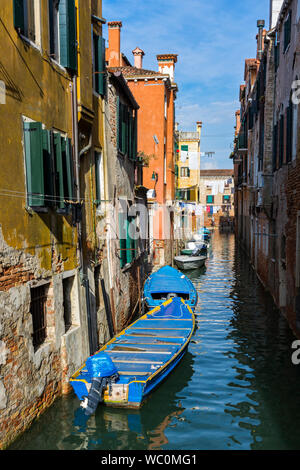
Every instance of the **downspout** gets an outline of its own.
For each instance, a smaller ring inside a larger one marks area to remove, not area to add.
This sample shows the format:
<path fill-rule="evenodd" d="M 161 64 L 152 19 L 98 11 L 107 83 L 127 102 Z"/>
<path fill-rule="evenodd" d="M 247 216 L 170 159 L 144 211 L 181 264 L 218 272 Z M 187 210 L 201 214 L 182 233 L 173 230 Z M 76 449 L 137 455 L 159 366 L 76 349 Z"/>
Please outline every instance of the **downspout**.
<path fill-rule="evenodd" d="M 76 202 L 80 205 L 80 159 L 83 154 L 90 150 L 92 146 L 92 134 L 91 132 L 88 145 L 79 152 L 79 142 L 78 119 L 78 109 L 77 86 L 77 76 L 73 76 L 72 97 L 72 108 L 73 140 L 74 148 L 75 170 Z M 80 282 L 85 290 L 88 326 L 89 344 L 90 354 L 94 354 L 93 347 L 93 340 L 91 324 L 91 310 L 89 290 L 89 282 L 87 274 L 84 271 L 82 244 L 82 224 L 81 220 L 77 220 L 76 223 L 78 237 L 77 250 L 79 265 L 79 270 Z"/>
<path fill-rule="evenodd" d="M 93 354 L 94 354 L 97 347 L 94 340 L 92 328 L 92 314 L 91 307 L 90 294 L 89 281 L 87 273 L 84 268 L 82 263 L 80 275 L 81 281 L 81 285 L 84 287 L 86 296 L 87 317 L 88 323 L 89 346 L 91 356 Z M 79 165 L 80 163 L 80 158 L 91 149 L 92 145 L 92 131 L 90 134 L 89 142 L 79 153 Z M 82 256 L 82 249 L 81 254 Z M 82 233 L 81 236 L 82 238 Z M 82 246 L 82 241 L 81 244 Z"/>

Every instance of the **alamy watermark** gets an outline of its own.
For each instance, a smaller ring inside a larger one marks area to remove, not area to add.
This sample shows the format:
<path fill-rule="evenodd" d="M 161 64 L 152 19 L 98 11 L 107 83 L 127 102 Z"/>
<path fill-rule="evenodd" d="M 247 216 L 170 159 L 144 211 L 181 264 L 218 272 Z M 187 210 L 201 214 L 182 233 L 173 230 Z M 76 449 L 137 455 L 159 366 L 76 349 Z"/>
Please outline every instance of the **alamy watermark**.
<path fill-rule="evenodd" d="M 293 92 L 292 95 L 292 103 L 295 105 L 299 105 L 300 103 L 300 80 L 295 80 L 294 82 L 293 80 L 292 87 Z"/>
<path fill-rule="evenodd" d="M 4 82 L 0 80 L 0 105 L 5 105 L 6 103 L 6 86 Z"/>
<path fill-rule="evenodd" d="M 295 340 L 292 344 L 292 349 L 295 349 L 295 351 L 292 355 L 292 363 L 295 365 L 299 365 L 300 363 L 300 340 Z"/>

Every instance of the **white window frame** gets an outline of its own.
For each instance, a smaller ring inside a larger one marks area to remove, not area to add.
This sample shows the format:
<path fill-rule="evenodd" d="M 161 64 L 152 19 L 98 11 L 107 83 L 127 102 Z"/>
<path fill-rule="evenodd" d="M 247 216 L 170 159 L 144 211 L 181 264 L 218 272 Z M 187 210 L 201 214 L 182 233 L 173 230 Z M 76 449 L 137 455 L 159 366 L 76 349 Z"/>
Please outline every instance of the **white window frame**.
<path fill-rule="evenodd" d="M 96 179 L 98 175 L 98 181 L 100 186 L 99 189 L 100 202 L 97 205 L 97 211 L 98 215 L 103 213 L 103 202 L 105 198 L 105 187 L 104 170 L 103 153 L 100 149 L 95 149 L 95 165 Z M 97 154 L 97 159 L 96 157 Z"/>
<path fill-rule="evenodd" d="M 29 38 L 26 34 L 22 34 L 21 36 L 23 40 L 27 42 L 31 45 L 41 50 L 42 44 L 42 28 L 41 7 L 41 0 L 33 0 L 34 18 L 34 27 L 35 39 Z M 26 7 L 24 3 L 24 21 L 26 20 L 26 16 L 27 6 Z M 27 23 L 28 25 L 28 21 L 27 19 Z"/>

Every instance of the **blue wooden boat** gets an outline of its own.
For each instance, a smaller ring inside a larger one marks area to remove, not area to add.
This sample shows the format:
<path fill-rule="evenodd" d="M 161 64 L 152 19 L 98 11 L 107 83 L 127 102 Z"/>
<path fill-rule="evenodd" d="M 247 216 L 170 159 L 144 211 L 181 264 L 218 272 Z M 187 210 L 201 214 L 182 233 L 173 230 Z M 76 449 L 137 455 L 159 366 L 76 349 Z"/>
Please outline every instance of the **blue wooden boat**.
<path fill-rule="evenodd" d="M 107 366 L 112 367 L 111 372 L 113 380 L 109 380 L 101 390 L 97 399 L 107 405 L 131 408 L 139 408 L 145 399 L 168 375 L 182 359 L 192 336 L 195 326 L 195 319 L 193 311 L 181 298 L 177 297 L 171 299 L 144 315 L 120 333 L 110 341 L 98 352 L 89 358 L 83 366 L 71 377 L 70 382 L 83 407 L 89 409 L 88 401 L 94 387 L 93 382 L 97 374 L 92 371 L 97 369 L 97 362 L 104 363 L 103 370 Z M 102 375 L 109 379 L 104 370 Z M 95 411 L 98 401 L 94 408 L 90 414 Z M 101 380 L 101 371 L 98 376 Z"/>
<path fill-rule="evenodd" d="M 198 297 L 196 289 L 191 281 L 181 272 L 170 266 L 164 266 L 149 276 L 144 285 L 144 301 L 148 309 L 154 308 L 160 305 L 171 297 L 177 296 L 180 297 L 194 310 L 197 303 Z"/>

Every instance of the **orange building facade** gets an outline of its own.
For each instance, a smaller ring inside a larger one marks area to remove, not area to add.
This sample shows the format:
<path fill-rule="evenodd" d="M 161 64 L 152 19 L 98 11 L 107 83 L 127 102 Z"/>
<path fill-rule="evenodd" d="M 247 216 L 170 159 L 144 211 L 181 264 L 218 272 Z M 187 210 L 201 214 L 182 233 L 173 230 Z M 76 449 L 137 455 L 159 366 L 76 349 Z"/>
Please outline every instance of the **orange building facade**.
<path fill-rule="evenodd" d="M 138 150 L 140 157 L 144 160 L 143 175 L 143 184 L 148 190 L 148 203 L 150 218 L 149 222 L 150 241 L 153 247 L 154 264 L 161 264 L 170 263 L 172 259 L 173 233 L 173 220 L 171 208 L 174 204 L 175 194 L 175 158 L 174 141 L 175 119 L 175 102 L 178 89 L 174 79 L 175 65 L 177 61 L 177 54 L 163 54 L 157 56 L 158 66 L 158 71 L 143 69 L 143 63 L 144 51 L 137 47 L 133 52 L 134 60 L 134 67 L 121 51 L 121 34 L 122 22 L 108 22 L 109 45 L 106 51 L 106 60 L 109 67 L 114 68 L 122 73 L 135 99 L 140 107 L 138 121 Z"/>

